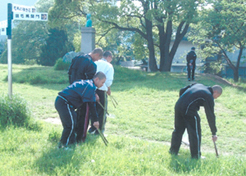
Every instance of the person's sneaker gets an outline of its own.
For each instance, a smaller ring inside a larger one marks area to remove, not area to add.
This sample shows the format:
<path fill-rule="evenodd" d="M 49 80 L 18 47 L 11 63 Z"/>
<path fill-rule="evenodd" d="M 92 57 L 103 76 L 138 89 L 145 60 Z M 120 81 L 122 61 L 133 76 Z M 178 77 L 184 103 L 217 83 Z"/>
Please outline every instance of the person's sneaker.
<path fill-rule="evenodd" d="M 99 133 L 96 129 L 94 135 L 99 135 Z"/>
<path fill-rule="evenodd" d="M 64 147 L 64 145 L 60 142 L 59 141 L 57 148 L 59 149 Z"/>
<path fill-rule="evenodd" d="M 96 129 L 91 127 L 88 131 L 90 134 L 94 134 L 98 131 Z"/>
<path fill-rule="evenodd" d="M 71 151 L 73 149 L 71 148 L 67 146 L 68 147 L 64 147 L 64 150 L 69 151 Z"/>
<path fill-rule="evenodd" d="M 167 151 L 169 152 L 169 154 L 173 155 L 177 155 L 179 154 L 171 150 Z"/>
<path fill-rule="evenodd" d="M 188 78 L 188 81 L 190 81 L 190 78 Z"/>

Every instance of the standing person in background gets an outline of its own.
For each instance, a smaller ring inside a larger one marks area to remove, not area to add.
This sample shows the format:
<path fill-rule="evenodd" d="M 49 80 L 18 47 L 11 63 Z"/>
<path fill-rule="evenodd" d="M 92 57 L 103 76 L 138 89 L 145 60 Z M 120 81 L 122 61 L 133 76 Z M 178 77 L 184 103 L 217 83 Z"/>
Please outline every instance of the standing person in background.
<path fill-rule="evenodd" d="M 191 157 L 194 158 L 199 159 L 201 156 L 200 148 L 201 144 L 201 131 L 200 118 L 198 113 L 200 106 L 204 107 L 208 122 L 210 128 L 212 133 L 212 140 L 215 142 L 217 139 L 216 133 L 217 131 L 216 124 L 216 120 L 214 112 L 214 99 L 217 99 L 222 93 L 222 89 L 220 85 L 215 85 L 212 87 L 208 87 L 201 84 L 196 83 L 185 87 L 181 89 L 179 94 L 180 96 L 175 106 L 175 122 L 174 124 L 175 128 L 172 134 L 171 146 L 169 152 L 172 154 L 177 155 L 179 151 L 182 139 L 183 134 L 186 128 L 187 128 L 189 138 L 190 146 Z"/>
<path fill-rule="evenodd" d="M 195 47 L 192 47 L 190 52 L 188 53 L 186 57 L 187 63 L 188 79 L 189 82 L 192 78 L 193 81 L 195 77 L 194 78 L 196 63 L 196 59 L 197 57 L 195 51 Z"/>
<path fill-rule="evenodd" d="M 63 129 L 61 139 L 59 144 L 59 148 L 63 147 L 67 147 L 68 145 L 75 144 L 76 142 L 76 133 L 75 129 L 77 122 L 77 115 L 74 111 L 83 104 L 87 103 L 90 108 L 93 115 L 93 121 L 94 121 L 93 125 L 95 128 L 99 128 L 99 120 L 98 115 L 96 109 L 96 101 L 95 90 L 103 85 L 106 79 L 105 73 L 99 72 L 94 76 L 95 77 L 91 80 L 82 80 L 76 81 L 72 84 L 60 92 L 59 92 L 57 97 L 55 101 L 55 107 L 59 114 L 62 123 Z"/>
<path fill-rule="evenodd" d="M 108 102 L 107 99 L 107 95 L 111 95 L 111 93 L 110 86 L 112 85 L 114 76 L 114 69 L 111 63 L 110 65 L 111 60 L 112 62 L 112 53 L 109 51 L 105 51 L 101 60 L 95 62 L 97 66 L 97 72 L 99 71 L 103 72 L 106 76 L 106 80 L 103 86 L 102 87 L 97 89 L 96 92 L 99 97 L 100 101 L 100 102 L 103 107 L 101 107 L 97 102 L 97 105 L 96 105 L 99 118 L 99 125 L 100 123 L 99 129 L 103 132 L 105 131 L 106 115 L 107 106 Z M 91 120 L 91 126 L 89 130 L 89 133 L 93 134 L 95 133 L 97 134 L 96 128 L 92 125 L 94 122 L 92 117 Z"/>

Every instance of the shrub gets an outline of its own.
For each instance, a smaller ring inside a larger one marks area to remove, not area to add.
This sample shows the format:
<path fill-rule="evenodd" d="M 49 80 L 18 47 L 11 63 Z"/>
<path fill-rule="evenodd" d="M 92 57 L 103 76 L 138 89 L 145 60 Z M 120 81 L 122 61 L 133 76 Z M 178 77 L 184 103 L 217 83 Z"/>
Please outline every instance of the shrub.
<path fill-rule="evenodd" d="M 59 58 L 56 62 L 55 66 L 54 64 L 54 69 L 57 70 L 68 70 L 68 69 L 70 65 L 70 63 L 63 62 L 62 58 Z"/>
<path fill-rule="evenodd" d="M 47 78 L 41 75 L 36 75 L 30 78 L 30 84 L 34 85 L 35 84 L 44 84 L 48 83 L 48 82 Z"/>
<path fill-rule="evenodd" d="M 27 65 L 36 65 L 37 63 L 37 61 L 33 59 L 31 60 L 25 59 L 25 60 L 24 64 Z"/>
<path fill-rule="evenodd" d="M 1 96 L 0 101 L 0 127 L 5 128 L 8 126 L 13 125 L 18 127 L 25 126 L 23 127 L 28 127 L 30 120 L 30 113 L 26 106 L 26 102 L 21 98 L 15 95 L 11 98 L 10 98 L 7 96 Z"/>

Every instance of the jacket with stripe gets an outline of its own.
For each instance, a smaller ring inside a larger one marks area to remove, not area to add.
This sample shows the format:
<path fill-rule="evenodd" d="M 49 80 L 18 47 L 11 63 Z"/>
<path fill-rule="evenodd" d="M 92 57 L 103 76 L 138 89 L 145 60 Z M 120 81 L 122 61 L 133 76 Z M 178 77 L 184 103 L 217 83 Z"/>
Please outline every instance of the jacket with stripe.
<path fill-rule="evenodd" d="M 67 100 L 69 104 L 73 106 L 75 109 L 79 107 L 84 103 L 88 103 L 89 107 L 90 107 L 90 111 L 92 114 L 92 118 L 94 118 L 94 121 L 98 121 L 98 115 L 96 109 L 96 98 L 95 91 L 97 88 L 94 83 L 93 80 L 79 80 L 81 81 L 76 81 L 60 92 L 58 94 Z"/>
<path fill-rule="evenodd" d="M 180 97 L 177 102 L 175 108 L 184 113 L 185 117 L 196 114 L 198 110 L 199 112 L 200 106 L 204 107 L 207 118 L 212 134 L 215 135 L 217 131 L 216 124 L 216 118 L 214 112 L 214 104 L 213 91 L 211 87 L 205 86 L 202 84 L 195 83 L 195 84 L 190 85 L 180 89 Z"/>

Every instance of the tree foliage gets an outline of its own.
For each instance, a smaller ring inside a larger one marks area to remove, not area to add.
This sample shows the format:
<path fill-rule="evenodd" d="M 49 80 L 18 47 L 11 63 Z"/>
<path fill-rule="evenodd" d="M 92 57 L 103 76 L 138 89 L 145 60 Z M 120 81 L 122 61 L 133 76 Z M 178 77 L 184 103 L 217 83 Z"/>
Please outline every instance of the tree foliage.
<path fill-rule="evenodd" d="M 246 31 L 246 25 L 245 23 L 246 19 L 245 15 L 246 11 L 246 5 L 243 1 L 239 0 L 221 0 L 217 1 L 210 1 L 212 5 L 210 9 L 204 9 L 201 14 L 201 21 L 195 28 L 195 32 L 192 38 L 204 48 L 204 52 L 208 56 L 212 56 L 221 54 L 227 63 L 232 69 L 234 73 L 234 80 L 238 81 L 239 76 L 238 75 L 239 66 L 242 59 L 243 50 L 245 49 L 246 45 L 246 37 L 245 39 Z M 234 50 L 239 50 L 237 57 L 236 62 L 233 62 L 233 58 L 228 53 L 232 53 L 236 51 Z"/>
<path fill-rule="evenodd" d="M 40 56 L 38 60 L 38 64 L 44 65 L 47 66 L 53 66 L 58 58 L 60 58 L 64 56 L 67 52 L 75 50 L 74 49 L 73 44 L 69 42 L 67 36 L 66 31 L 53 28 L 55 29 L 49 29 L 49 33 L 47 39 L 45 40 L 45 44 L 41 46 L 41 52 Z"/>
<path fill-rule="evenodd" d="M 41 21 L 14 21 L 14 26 L 12 34 L 12 62 L 18 64 L 28 62 L 32 60 L 36 61 L 39 58 L 40 54 L 40 47 L 44 44 L 45 40 L 45 39 L 48 35 L 48 27 L 47 22 Z M 53 0 L 41 0 L 35 4 L 35 8 L 36 6 L 38 12 L 47 12 L 49 8 L 53 5 Z M 0 60 L 1 63 L 7 63 L 7 49 L 5 46 L 5 50 Z"/>
<path fill-rule="evenodd" d="M 60 19 L 63 23 L 67 19 L 74 19 L 85 16 L 88 13 L 92 13 L 93 23 L 98 31 L 98 27 L 105 32 L 101 34 L 104 37 L 110 34 L 110 30 L 127 31 L 131 31 L 137 37 L 142 36 L 138 39 L 138 43 L 142 39 L 141 43 L 146 43 L 147 46 L 150 68 L 153 72 L 157 70 L 156 53 L 160 53 L 160 71 L 170 71 L 172 61 L 180 42 L 187 32 L 189 25 L 196 21 L 197 12 L 197 8 L 201 0 L 137 0 L 133 1 L 129 0 L 123 0 L 116 4 L 116 1 L 107 1 L 103 0 L 91 1 L 87 0 L 67 1 L 63 3 L 58 0 L 56 0 L 56 4 L 53 8 L 50 13 L 52 17 L 52 24 L 58 25 Z M 138 53 L 135 49 L 145 50 L 145 46 L 143 44 L 142 46 L 134 47 L 134 53 Z M 59 14 L 58 12 L 66 7 L 66 11 Z M 171 47 L 171 42 L 173 39 L 173 44 Z"/>
<path fill-rule="evenodd" d="M 71 23 L 64 25 L 58 29 L 54 29 L 49 26 L 47 22 L 43 21 L 14 21 L 15 25 L 13 29 L 12 44 L 12 62 L 17 64 L 24 63 L 33 63 L 35 62 L 39 64 L 46 65 L 55 65 L 55 60 L 72 50 L 75 50 L 71 43 L 73 42 L 75 34 L 78 30 L 78 24 L 75 25 Z M 39 0 L 35 5 L 37 12 L 46 12 L 54 5 L 54 0 Z M 6 48 L 0 60 L 1 63 L 7 63 L 7 48 Z M 74 43 L 78 43 L 77 37 Z M 67 32 L 65 32 L 69 30 L 69 34 L 67 37 Z"/>

